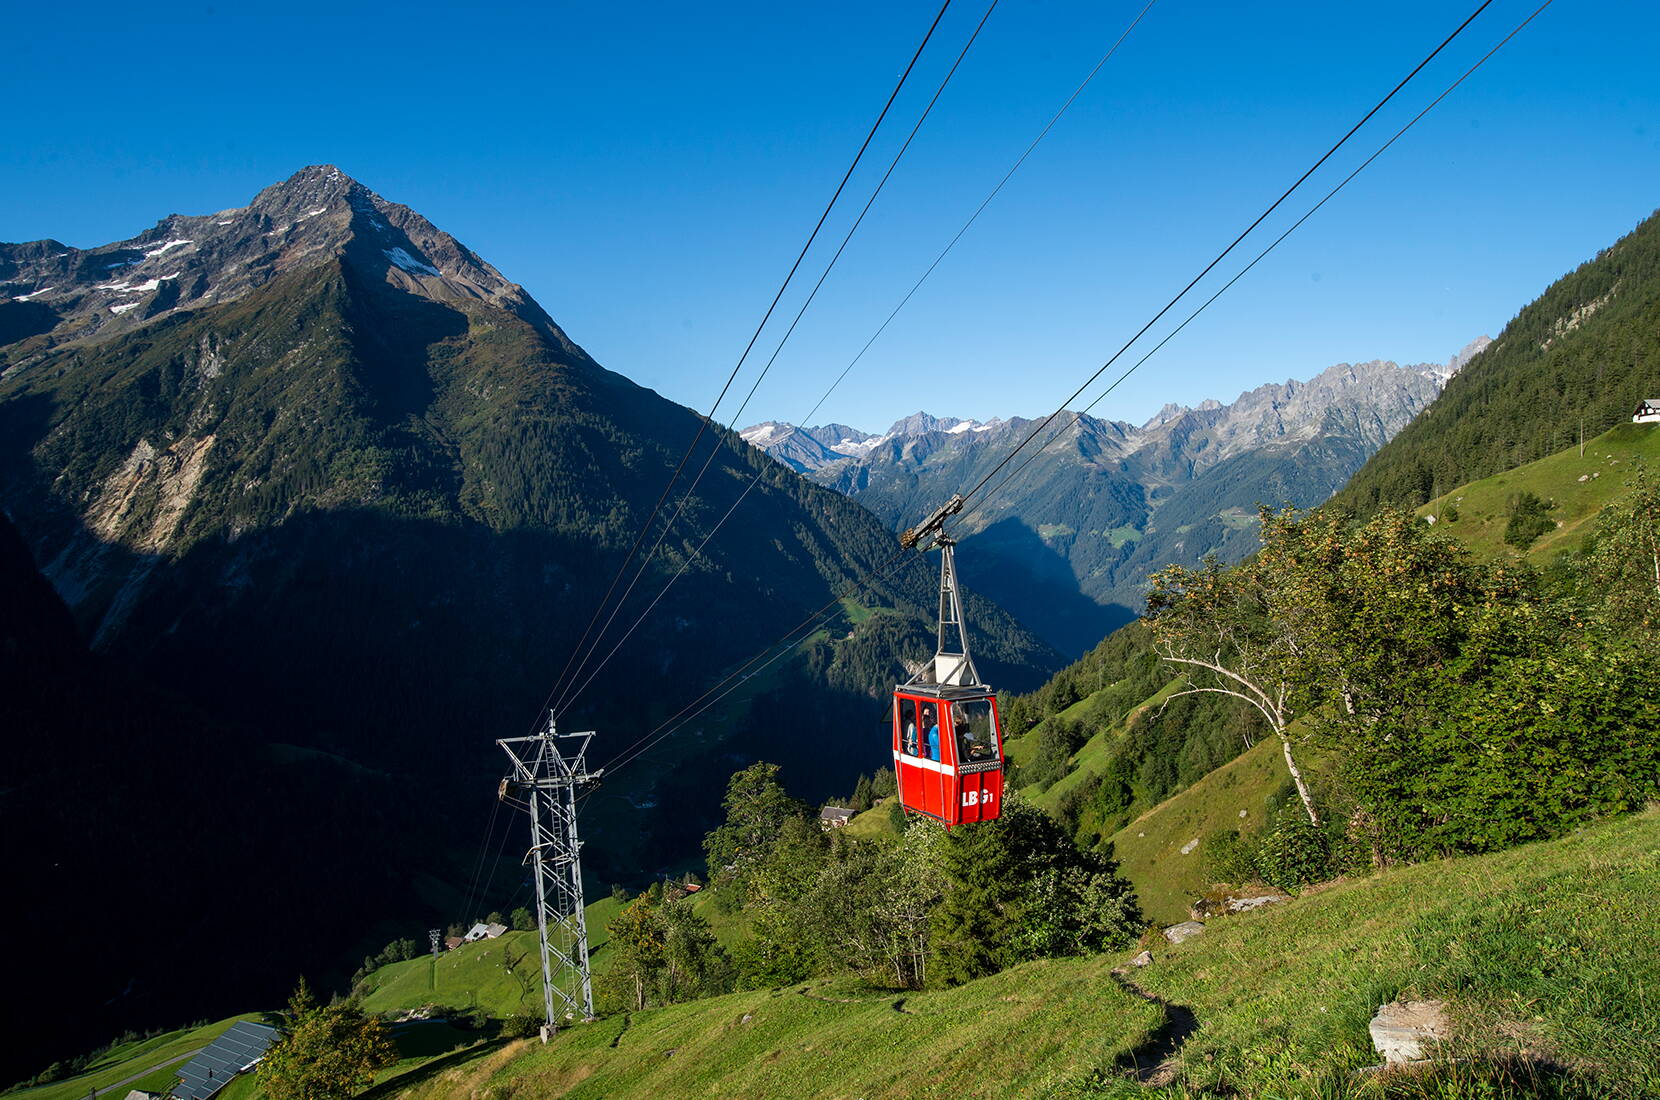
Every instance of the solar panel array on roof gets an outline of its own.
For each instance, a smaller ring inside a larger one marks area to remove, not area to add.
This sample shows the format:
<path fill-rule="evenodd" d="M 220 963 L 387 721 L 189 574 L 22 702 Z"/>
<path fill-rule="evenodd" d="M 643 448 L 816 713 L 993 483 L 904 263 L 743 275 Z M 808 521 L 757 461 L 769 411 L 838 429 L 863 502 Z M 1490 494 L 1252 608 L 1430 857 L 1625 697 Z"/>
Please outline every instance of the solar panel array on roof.
<path fill-rule="evenodd" d="M 259 1061 L 279 1034 L 276 1028 L 243 1020 L 235 1024 L 178 1071 L 180 1080 L 171 1093 L 175 1100 L 206 1100 L 228 1084 L 234 1077 Z"/>

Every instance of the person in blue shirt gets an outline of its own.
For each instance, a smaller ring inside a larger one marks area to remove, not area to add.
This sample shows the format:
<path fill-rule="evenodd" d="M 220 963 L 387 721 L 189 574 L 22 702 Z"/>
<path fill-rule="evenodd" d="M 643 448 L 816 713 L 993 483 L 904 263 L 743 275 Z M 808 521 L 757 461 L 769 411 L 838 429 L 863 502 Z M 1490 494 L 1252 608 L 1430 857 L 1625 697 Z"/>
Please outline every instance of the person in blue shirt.
<path fill-rule="evenodd" d="M 940 758 L 939 728 L 932 707 L 925 707 L 922 714 L 922 721 L 928 726 L 926 737 L 928 755 L 931 760 L 938 762 Z"/>

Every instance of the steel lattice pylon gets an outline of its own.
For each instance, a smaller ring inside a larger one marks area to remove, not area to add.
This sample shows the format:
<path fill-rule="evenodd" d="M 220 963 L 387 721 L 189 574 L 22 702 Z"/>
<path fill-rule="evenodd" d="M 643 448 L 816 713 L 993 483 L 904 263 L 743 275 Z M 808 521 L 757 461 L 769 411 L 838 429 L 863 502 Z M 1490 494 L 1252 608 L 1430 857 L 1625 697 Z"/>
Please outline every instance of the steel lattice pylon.
<path fill-rule="evenodd" d="M 525 858 L 534 875 L 546 1022 L 544 1039 L 554 1030 L 560 1017 L 592 1018 L 593 1008 L 577 824 L 576 799 L 578 789 L 597 781 L 601 771 L 588 771 L 584 756 L 593 731 L 559 734 L 550 714 L 546 728 L 534 736 L 497 740 L 512 761 L 513 773 L 504 780 L 499 791 L 505 801 L 514 789 L 525 794 L 523 805 L 531 819 L 531 846 Z"/>

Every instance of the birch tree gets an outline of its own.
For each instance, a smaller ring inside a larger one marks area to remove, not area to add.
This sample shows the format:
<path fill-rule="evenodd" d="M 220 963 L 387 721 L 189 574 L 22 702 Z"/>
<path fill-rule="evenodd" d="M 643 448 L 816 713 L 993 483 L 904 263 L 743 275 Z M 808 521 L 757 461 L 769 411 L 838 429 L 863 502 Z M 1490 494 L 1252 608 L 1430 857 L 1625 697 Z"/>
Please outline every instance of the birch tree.
<path fill-rule="evenodd" d="M 1160 658 L 1182 669 L 1185 686 L 1171 697 L 1200 693 L 1224 694 L 1245 701 L 1257 711 L 1280 742 L 1286 764 L 1310 823 L 1321 824 L 1311 792 L 1295 757 L 1289 726 L 1294 715 L 1292 683 L 1286 658 L 1295 641 L 1287 622 L 1274 616 L 1271 595 L 1265 585 L 1269 571 L 1258 561 L 1227 569 L 1213 556 L 1208 556 L 1197 570 L 1173 564 L 1153 575 L 1146 615 Z"/>

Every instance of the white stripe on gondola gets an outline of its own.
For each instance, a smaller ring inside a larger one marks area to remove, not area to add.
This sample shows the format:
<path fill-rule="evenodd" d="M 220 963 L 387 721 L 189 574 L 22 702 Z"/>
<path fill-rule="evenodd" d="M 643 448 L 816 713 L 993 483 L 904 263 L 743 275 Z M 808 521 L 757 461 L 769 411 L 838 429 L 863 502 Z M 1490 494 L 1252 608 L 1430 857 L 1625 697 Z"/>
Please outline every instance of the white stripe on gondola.
<path fill-rule="evenodd" d="M 893 755 L 896 763 L 901 762 L 943 774 L 955 774 L 953 766 L 925 757 L 914 756 L 894 750 Z"/>

